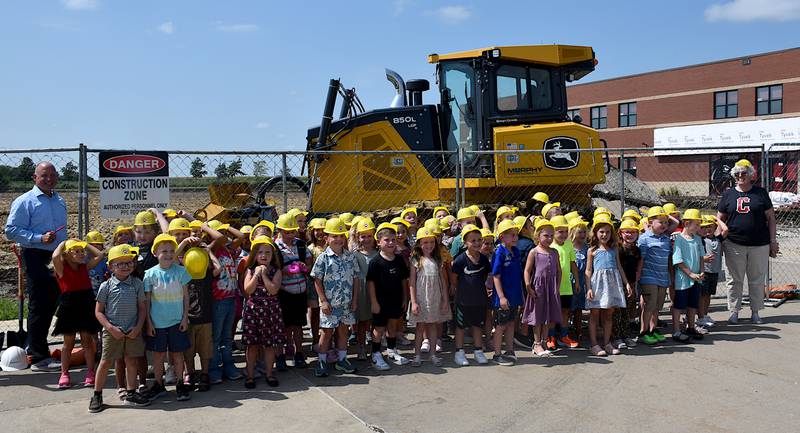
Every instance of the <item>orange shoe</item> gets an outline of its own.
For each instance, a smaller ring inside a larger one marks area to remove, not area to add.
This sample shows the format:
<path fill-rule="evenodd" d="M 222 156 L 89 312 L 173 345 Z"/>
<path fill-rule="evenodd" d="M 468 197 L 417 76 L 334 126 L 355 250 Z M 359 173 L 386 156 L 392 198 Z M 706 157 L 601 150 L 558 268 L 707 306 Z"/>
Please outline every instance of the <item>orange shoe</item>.
<path fill-rule="evenodd" d="M 567 335 L 562 337 L 558 340 L 558 345 L 562 347 L 572 348 L 576 348 L 580 345 L 579 344 L 578 342 L 572 339 Z"/>
<path fill-rule="evenodd" d="M 546 345 L 546 349 L 551 350 L 555 350 L 557 345 L 555 336 L 551 336 L 547 338 Z"/>

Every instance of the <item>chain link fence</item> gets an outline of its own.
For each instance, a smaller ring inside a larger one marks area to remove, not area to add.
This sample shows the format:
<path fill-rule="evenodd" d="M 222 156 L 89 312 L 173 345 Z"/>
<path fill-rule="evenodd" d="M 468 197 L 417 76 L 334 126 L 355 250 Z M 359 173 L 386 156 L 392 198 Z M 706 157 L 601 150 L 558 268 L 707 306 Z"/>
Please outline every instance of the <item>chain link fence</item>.
<path fill-rule="evenodd" d="M 654 150 L 650 148 L 605 148 L 558 150 L 507 149 L 492 151 L 430 151 L 416 152 L 391 150 L 295 152 L 169 151 L 169 207 L 205 219 L 221 219 L 236 225 L 251 224 L 262 218 L 272 218 L 294 207 L 312 210 L 312 214 L 324 216 L 343 212 L 364 213 L 381 222 L 396 216 L 406 206 L 416 206 L 422 219 L 431 217 L 434 206 L 445 206 L 454 214 L 459 207 L 478 203 L 492 224 L 500 205 L 516 205 L 524 215 L 541 215 L 542 204 L 531 198 L 537 192 L 545 192 L 554 201 L 561 202 L 564 213 L 575 210 L 588 217 L 596 206 L 608 207 L 618 218 L 627 209 L 645 210 L 649 206 L 673 201 L 681 210 L 692 207 L 714 214 L 720 194 L 734 183 L 728 171 L 739 158 L 749 158 L 758 169 L 760 185 L 768 188 L 775 204 L 782 255 L 770 260 L 770 285 L 795 284 L 800 277 L 795 265 L 800 255 L 800 197 L 798 193 L 798 144 L 735 148 Z M 68 203 L 68 236 L 75 237 L 96 229 L 108 237 L 117 224 L 131 224 L 132 220 L 103 219 L 99 199 L 99 149 L 88 149 L 82 145 L 76 148 L 0 151 L 0 196 L 4 201 L 1 220 L 5 224 L 12 199 L 31 188 L 31 175 L 37 162 L 51 160 L 60 174 L 58 190 Z M 16 318 L 17 261 L 5 236 L 0 239 L 0 300 Z M 16 321 L 0 322 L 0 331 L 16 328 Z"/>

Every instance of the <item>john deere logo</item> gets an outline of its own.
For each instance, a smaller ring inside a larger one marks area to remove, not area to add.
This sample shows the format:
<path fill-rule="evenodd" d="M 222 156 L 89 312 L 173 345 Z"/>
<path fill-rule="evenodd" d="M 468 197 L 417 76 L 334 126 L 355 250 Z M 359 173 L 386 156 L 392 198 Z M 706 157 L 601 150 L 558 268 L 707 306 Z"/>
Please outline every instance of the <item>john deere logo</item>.
<path fill-rule="evenodd" d="M 578 165 L 580 154 L 577 150 L 578 148 L 578 141 L 570 137 L 552 137 L 544 141 L 544 150 L 553 151 L 544 154 L 544 163 L 547 168 L 558 170 L 565 170 L 573 168 Z"/>

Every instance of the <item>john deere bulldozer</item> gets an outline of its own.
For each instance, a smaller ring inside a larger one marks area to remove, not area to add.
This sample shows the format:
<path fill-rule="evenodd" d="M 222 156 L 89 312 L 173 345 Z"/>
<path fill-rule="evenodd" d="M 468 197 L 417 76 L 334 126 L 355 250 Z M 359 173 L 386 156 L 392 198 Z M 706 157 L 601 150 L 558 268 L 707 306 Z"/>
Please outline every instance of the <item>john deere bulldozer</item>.
<path fill-rule="evenodd" d="M 553 193 L 559 200 L 587 204 L 591 187 L 605 181 L 603 145 L 596 131 L 567 117 L 566 83 L 577 80 L 594 70 L 597 63 L 591 47 L 559 45 L 538 46 L 499 46 L 454 53 L 428 55 L 428 63 L 435 64 L 440 97 L 440 104 L 424 104 L 422 94 L 430 89 L 429 81 L 418 79 L 405 81 L 395 72 L 387 70 L 387 79 L 395 86 L 396 96 L 389 107 L 365 112 L 352 89 L 344 89 L 338 80 L 331 80 L 321 125 L 308 130 L 307 150 L 334 152 L 309 156 L 310 206 L 315 212 L 364 211 L 394 207 L 416 201 L 453 201 L 456 177 L 463 178 L 467 203 L 499 203 L 511 196 L 530 195 L 532 189 Z M 495 150 L 511 151 L 543 148 L 549 153 L 490 153 Z M 415 154 L 378 155 L 369 151 L 429 151 Z M 333 120 L 333 113 L 337 95 L 343 95 L 339 119 Z M 599 149 L 591 152 L 578 152 L 577 149 Z"/>

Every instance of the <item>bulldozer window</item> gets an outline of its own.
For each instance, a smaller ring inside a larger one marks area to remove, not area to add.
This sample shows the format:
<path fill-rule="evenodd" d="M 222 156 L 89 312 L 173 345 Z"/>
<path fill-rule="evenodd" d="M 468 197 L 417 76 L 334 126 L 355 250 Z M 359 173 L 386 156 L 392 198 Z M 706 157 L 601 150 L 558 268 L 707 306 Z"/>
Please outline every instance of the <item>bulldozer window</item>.
<path fill-rule="evenodd" d="M 447 139 L 447 150 L 456 150 L 462 146 L 473 150 L 475 121 L 475 114 L 473 90 L 474 86 L 474 70 L 466 63 L 451 63 L 443 65 L 443 79 L 448 101 L 441 101 L 449 106 L 449 133 Z"/>
<path fill-rule="evenodd" d="M 497 110 L 504 111 L 543 110 L 549 109 L 552 105 L 550 72 L 546 69 L 532 68 L 521 66 L 504 65 L 497 68 L 496 80 Z"/>

